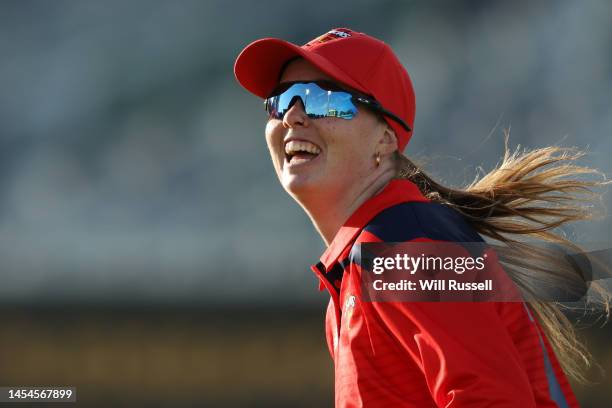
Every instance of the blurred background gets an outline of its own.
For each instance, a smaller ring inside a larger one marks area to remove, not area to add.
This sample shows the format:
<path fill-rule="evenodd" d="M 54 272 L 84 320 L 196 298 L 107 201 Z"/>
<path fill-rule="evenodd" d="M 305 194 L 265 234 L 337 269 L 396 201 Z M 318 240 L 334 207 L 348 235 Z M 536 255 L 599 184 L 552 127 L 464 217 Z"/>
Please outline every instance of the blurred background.
<path fill-rule="evenodd" d="M 233 76 L 233 61 L 243 47 L 261 37 L 278 37 L 301 44 L 335 27 L 347 27 L 376 36 L 391 45 L 410 74 L 416 90 L 417 108 L 414 136 L 405 154 L 428 159 L 427 171 L 445 185 L 460 187 L 471 182 L 480 169 L 491 170 L 503 156 L 503 129 L 511 128 L 510 147 L 536 148 L 554 144 L 579 147 L 589 153 L 581 163 L 612 175 L 612 3 L 605 1 L 420 1 L 362 0 L 327 2 L 185 0 L 71 1 L 0 1 L 0 322 L 0 385 L 75 385 L 80 406 L 332 407 L 333 375 L 322 326 L 328 295 L 317 290 L 317 282 L 310 269 L 325 247 L 301 208 L 280 188 L 268 156 L 263 134 L 266 119 L 261 101 L 239 87 Z M 591 387 L 573 385 L 584 407 L 609 407 L 612 370 L 611 324 L 580 330 L 598 363 L 608 370 L 606 377 L 594 369 Z M 608 217 L 570 227 L 565 230 L 574 241 L 611 241 L 612 219 Z M 605 192 L 603 205 L 610 206 L 610 194 Z"/>

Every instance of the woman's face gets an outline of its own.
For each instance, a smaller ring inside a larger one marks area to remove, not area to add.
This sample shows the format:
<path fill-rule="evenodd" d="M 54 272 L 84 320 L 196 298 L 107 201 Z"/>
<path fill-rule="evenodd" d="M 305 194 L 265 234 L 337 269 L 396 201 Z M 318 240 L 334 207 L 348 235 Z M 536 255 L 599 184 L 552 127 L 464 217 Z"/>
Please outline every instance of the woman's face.
<path fill-rule="evenodd" d="M 269 118 L 265 129 L 266 139 L 275 170 L 284 189 L 300 202 L 305 202 L 314 196 L 325 197 L 329 200 L 339 199 L 350 190 L 360 190 L 376 169 L 375 155 L 388 126 L 384 120 L 380 120 L 374 113 L 359 105 L 359 113 L 349 120 L 341 118 L 325 118 L 311 119 L 305 114 L 303 104 L 298 100 L 285 114 L 283 119 Z M 298 59 L 289 64 L 282 75 L 280 82 L 315 80 L 333 80 L 306 60 Z M 305 148 L 314 153 L 287 154 Z"/>

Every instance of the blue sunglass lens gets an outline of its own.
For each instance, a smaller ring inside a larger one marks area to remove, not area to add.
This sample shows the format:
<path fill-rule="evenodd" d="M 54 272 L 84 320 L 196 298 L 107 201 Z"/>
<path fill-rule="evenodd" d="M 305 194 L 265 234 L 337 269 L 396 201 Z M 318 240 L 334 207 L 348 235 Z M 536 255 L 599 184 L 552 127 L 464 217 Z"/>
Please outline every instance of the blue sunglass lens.
<path fill-rule="evenodd" d="M 294 83 L 287 89 L 279 94 L 268 99 L 267 104 L 268 113 L 273 117 L 279 119 L 300 99 L 307 115 L 312 118 L 333 117 L 337 117 L 347 119 L 353 118 L 357 112 L 357 108 L 352 101 L 352 95 L 348 92 L 324 89 L 314 83 Z"/>

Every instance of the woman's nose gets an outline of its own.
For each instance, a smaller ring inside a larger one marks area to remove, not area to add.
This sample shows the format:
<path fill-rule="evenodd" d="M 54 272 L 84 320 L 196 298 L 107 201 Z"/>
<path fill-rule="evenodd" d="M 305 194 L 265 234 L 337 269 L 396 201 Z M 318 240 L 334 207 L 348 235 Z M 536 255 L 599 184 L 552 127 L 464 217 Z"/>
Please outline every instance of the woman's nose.
<path fill-rule="evenodd" d="M 296 98 L 296 100 L 285 113 L 283 117 L 283 123 L 284 127 L 288 128 L 298 126 L 308 126 L 308 118 L 301 98 Z"/>

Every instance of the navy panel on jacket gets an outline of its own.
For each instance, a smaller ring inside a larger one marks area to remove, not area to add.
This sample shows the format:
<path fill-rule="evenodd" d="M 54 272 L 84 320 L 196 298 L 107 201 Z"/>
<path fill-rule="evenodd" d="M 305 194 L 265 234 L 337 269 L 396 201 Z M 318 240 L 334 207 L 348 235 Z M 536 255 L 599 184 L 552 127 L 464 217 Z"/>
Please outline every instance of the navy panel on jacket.
<path fill-rule="evenodd" d="M 383 210 L 368 223 L 364 230 L 376 236 L 384 242 L 407 242 L 417 238 L 427 238 L 437 241 L 464 243 L 468 242 L 481 243 L 483 245 L 471 245 L 465 249 L 474 257 L 480 256 L 486 247 L 485 241 L 473 228 L 467 221 L 462 214 L 450 207 L 439 203 L 431 202 L 404 202 Z M 354 242 L 348 257 L 341 261 L 336 266 L 340 265 L 345 271 L 351 262 L 362 267 L 362 257 L 371 258 L 375 255 L 364 250 L 360 243 Z"/>
<path fill-rule="evenodd" d="M 404 242 L 421 237 L 425 237 L 435 240 L 455 242 L 484 242 L 482 238 L 459 212 L 448 206 L 439 203 L 429 202 L 406 202 L 391 207 L 383 211 L 367 224 L 365 230 L 375 235 L 385 242 Z"/>

